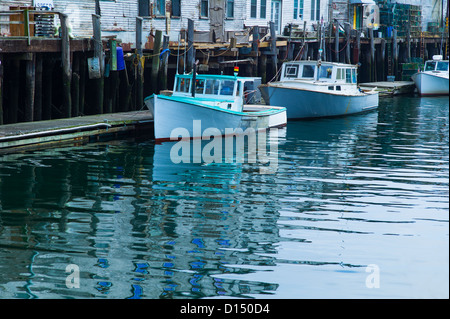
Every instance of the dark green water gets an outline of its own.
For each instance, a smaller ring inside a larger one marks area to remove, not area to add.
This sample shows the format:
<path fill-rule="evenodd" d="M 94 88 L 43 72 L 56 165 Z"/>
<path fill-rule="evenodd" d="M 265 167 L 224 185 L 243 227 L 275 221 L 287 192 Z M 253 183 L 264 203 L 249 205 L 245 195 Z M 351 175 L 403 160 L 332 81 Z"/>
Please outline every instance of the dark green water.
<path fill-rule="evenodd" d="M 275 174 L 260 174 L 260 164 L 173 164 L 168 157 L 170 144 L 156 145 L 151 141 L 116 141 L 6 155 L 0 156 L 0 298 L 200 298 L 205 297 L 280 298 L 449 298 L 449 98 L 400 97 L 381 99 L 379 110 L 370 113 L 342 118 L 289 123 L 272 142 L 278 143 L 278 167 Z M 67 265 L 75 265 L 79 270 L 79 288 L 68 285 L 65 280 L 73 274 Z"/>

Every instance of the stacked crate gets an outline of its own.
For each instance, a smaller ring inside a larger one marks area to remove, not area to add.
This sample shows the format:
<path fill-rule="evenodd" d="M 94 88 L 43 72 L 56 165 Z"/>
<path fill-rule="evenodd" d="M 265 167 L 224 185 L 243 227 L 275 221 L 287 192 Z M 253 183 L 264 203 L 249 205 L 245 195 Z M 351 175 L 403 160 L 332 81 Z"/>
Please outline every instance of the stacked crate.
<path fill-rule="evenodd" d="M 395 3 L 390 0 L 380 0 L 378 3 L 380 14 L 380 26 L 386 33 L 383 34 L 389 34 L 388 29 L 393 28 L 397 30 L 397 35 L 401 37 L 407 35 L 408 25 L 411 31 L 411 36 L 419 36 L 421 31 L 422 19 L 422 13 L 421 6 L 415 5 Z"/>

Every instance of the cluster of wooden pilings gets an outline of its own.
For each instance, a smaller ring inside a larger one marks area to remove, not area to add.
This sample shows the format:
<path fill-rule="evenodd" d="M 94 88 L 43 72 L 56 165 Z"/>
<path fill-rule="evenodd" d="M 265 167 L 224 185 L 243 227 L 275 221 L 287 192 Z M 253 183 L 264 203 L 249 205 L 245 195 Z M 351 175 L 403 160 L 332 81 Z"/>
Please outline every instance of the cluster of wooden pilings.
<path fill-rule="evenodd" d="M 416 37 L 397 37 L 395 29 L 389 38 L 376 37 L 371 28 L 364 32 L 353 30 L 347 25 L 343 33 L 339 27 L 319 30 L 315 37 L 295 37 L 291 34 L 280 36 L 275 35 L 274 23 L 269 24 L 268 35 L 262 34 L 257 26 L 251 29 L 252 40 L 246 43 L 238 43 L 233 37 L 229 43 L 194 43 L 194 21 L 188 20 L 187 30 L 182 32 L 184 39 L 174 43 L 160 30 L 151 31 L 153 49 L 142 48 L 143 32 L 143 18 L 137 17 L 136 22 L 136 49 L 125 51 L 125 69 L 117 69 L 117 46 L 121 46 L 114 37 L 104 38 L 101 33 L 100 15 L 93 15 L 93 37 L 88 39 L 70 39 L 65 14 L 55 13 L 60 15 L 61 29 L 60 38 L 0 38 L 0 124 L 47 120 L 97 114 L 132 111 L 144 109 L 144 98 L 148 95 L 172 88 L 175 73 L 190 72 L 197 60 L 197 72 L 233 74 L 234 65 L 241 65 L 240 76 L 261 77 L 263 84 L 276 78 L 282 62 L 297 59 L 309 59 L 360 64 L 358 82 L 385 81 L 388 74 L 401 80 L 401 65 L 416 57 L 427 59 L 447 48 L 448 36 Z M 95 59 L 106 63 L 97 63 L 100 76 L 95 76 L 88 62 Z"/>

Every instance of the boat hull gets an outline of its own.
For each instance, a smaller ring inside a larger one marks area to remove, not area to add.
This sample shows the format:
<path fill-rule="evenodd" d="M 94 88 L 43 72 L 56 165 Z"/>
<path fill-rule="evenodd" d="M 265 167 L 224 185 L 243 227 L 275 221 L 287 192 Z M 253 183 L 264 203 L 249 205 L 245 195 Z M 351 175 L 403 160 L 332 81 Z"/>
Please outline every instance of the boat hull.
<path fill-rule="evenodd" d="M 203 104 L 197 102 L 193 99 L 172 97 L 157 95 L 153 95 L 145 99 L 145 104 L 154 115 L 154 128 L 155 140 L 160 141 L 176 140 L 182 137 L 197 138 L 202 138 L 205 129 L 212 128 L 214 129 L 209 131 L 215 135 L 220 135 L 224 136 L 237 129 L 241 129 L 244 131 L 249 128 L 253 128 L 255 131 L 264 130 L 274 127 L 281 127 L 286 125 L 286 109 L 281 107 L 275 107 L 263 105 L 258 105 L 244 106 L 244 112 L 237 112 Z"/>
<path fill-rule="evenodd" d="M 344 95 L 319 92 L 309 90 L 292 88 L 273 85 L 269 85 L 259 86 L 263 97 L 267 104 L 276 105 L 283 105 L 287 110 L 287 116 L 288 120 L 312 118 L 329 117 L 342 116 L 364 112 L 378 108 L 379 99 L 378 92 L 373 91 L 356 95 Z"/>
<path fill-rule="evenodd" d="M 449 80 L 448 76 L 440 76 L 421 72 L 413 75 L 412 78 L 417 88 L 418 94 L 423 95 L 449 95 Z"/>

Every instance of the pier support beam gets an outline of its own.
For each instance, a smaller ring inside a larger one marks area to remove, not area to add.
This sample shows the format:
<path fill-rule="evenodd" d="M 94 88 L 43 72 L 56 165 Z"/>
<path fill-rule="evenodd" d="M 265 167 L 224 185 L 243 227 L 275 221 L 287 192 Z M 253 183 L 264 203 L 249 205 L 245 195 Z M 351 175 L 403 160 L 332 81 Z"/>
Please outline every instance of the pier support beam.
<path fill-rule="evenodd" d="M 3 57 L 1 53 L 0 55 L 0 125 L 2 125 L 4 124 L 3 105 L 3 67 L 2 62 L 3 64 Z"/>
<path fill-rule="evenodd" d="M 188 25 L 187 42 L 188 46 L 187 57 L 187 61 L 185 61 L 186 65 L 186 69 L 187 73 L 191 72 L 191 71 L 193 67 L 195 57 L 194 48 L 194 22 L 192 19 L 188 19 Z"/>
<path fill-rule="evenodd" d="M 37 53 L 36 56 L 36 66 L 35 81 L 36 85 L 35 86 L 34 117 L 34 121 L 38 121 L 42 120 L 42 89 L 43 85 L 42 81 L 43 73 L 43 54 L 41 53 Z"/>
<path fill-rule="evenodd" d="M 72 77 L 71 65 L 70 54 L 70 42 L 67 22 L 68 16 L 64 14 L 60 14 L 61 28 L 61 36 L 62 44 L 61 42 L 62 65 L 63 73 L 62 78 L 63 84 L 63 95 L 62 116 L 66 118 L 71 117 L 72 113 L 71 87 Z"/>
<path fill-rule="evenodd" d="M 152 61 L 151 78 L 151 82 L 152 92 L 156 94 L 160 93 L 159 92 L 158 83 L 158 76 L 159 72 L 160 62 L 159 54 L 161 49 L 162 35 L 162 31 L 160 30 L 156 30 L 154 42 L 153 53 Z"/>
<path fill-rule="evenodd" d="M 95 88 L 93 108 L 93 114 L 102 114 L 104 97 L 104 72 L 102 64 L 103 58 L 103 46 L 101 36 L 101 30 L 100 15 L 92 15 L 93 25 L 94 52 L 94 57 L 98 59 L 99 63 L 100 73 L 100 78 L 93 80 Z"/>
<path fill-rule="evenodd" d="M 25 62 L 25 90 L 24 97 L 25 95 L 24 104 L 24 122 L 32 122 L 34 114 L 35 82 L 35 74 L 36 70 L 35 65 L 35 54 L 29 53 Z"/>
<path fill-rule="evenodd" d="M 139 111 L 143 105 L 143 86 L 144 70 L 142 65 L 141 60 L 143 56 L 142 43 L 143 22 L 143 18 L 137 16 L 136 21 L 136 53 L 138 61 L 137 69 L 136 84 L 136 99 L 135 106 Z"/>

